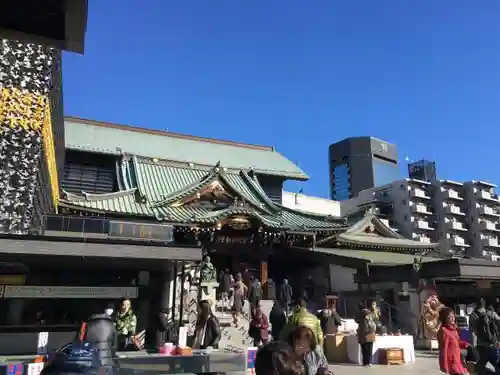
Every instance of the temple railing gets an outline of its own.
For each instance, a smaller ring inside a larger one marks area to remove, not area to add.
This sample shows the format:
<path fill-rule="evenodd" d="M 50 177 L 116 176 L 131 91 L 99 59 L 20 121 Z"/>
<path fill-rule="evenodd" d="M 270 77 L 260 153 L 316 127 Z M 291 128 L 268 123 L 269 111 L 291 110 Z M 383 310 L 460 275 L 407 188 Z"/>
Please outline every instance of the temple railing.
<path fill-rule="evenodd" d="M 174 241 L 172 225 L 156 224 L 145 223 L 130 221 L 124 221 L 99 217 L 78 216 L 52 215 L 48 214 L 43 216 L 43 229 L 42 234 L 46 236 L 82 238 L 90 238 L 111 239 L 128 240 L 162 244 L 171 243 Z"/>
<path fill-rule="evenodd" d="M 43 235 L 48 236 L 74 237 L 85 238 L 109 238 L 110 219 L 101 218 L 68 216 L 56 215 L 43 215 Z"/>

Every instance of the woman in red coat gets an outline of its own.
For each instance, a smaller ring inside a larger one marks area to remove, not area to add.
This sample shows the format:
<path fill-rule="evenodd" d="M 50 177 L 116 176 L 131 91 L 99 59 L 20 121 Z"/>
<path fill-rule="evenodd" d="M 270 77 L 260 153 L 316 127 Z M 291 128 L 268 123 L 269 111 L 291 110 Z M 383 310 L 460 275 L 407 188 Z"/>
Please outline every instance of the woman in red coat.
<path fill-rule="evenodd" d="M 461 348 L 465 345 L 460 340 L 456 324 L 455 323 L 455 315 L 452 309 L 448 308 L 443 308 L 440 313 L 440 321 L 441 325 L 438 332 L 439 350 L 439 359 L 441 371 L 447 374 L 454 375 L 462 375 L 468 373 L 466 369 L 464 368 L 461 355 Z"/>
<path fill-rule="evenodd" d="M 255 347 L 259 346 L 261 342 L 265 345 L 269 340 L 269 321 L 267 316 L 263 312 L 258 302 L 256 307 L 252 309 L 251 314 L 251 320 L 249 330 L 249 336 L 253 339 Z"/>

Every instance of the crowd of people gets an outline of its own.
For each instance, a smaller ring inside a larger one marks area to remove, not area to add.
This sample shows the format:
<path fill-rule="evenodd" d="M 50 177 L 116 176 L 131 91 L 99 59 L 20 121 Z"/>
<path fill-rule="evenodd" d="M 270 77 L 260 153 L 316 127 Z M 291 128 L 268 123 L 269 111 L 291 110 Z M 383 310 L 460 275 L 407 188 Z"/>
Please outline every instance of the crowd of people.
<path fill-rule="evenodd" d="M 480 375 L 485 374 L 491 374 L 492 372 L 488 367 L 489 363 L 493 368 L 495 373 L 500 374 L 500 317 L 499 315 L 500 305 L 487 304 L 485 298 L 479 298 L 476 302 L 474 309 L 469 316 L 469 330 L 472 338 L 471 342 L 461 340 L 455 314 L 452 308 L 442 306 L 439 312 L 439 328 L 438 332 L 440 369 L 447 374 L 459 375 L 466 374 L 471 370 Z"/>
<path fill-rule="evenodd" d="M 323 329 L 331 326 L 338 327 L 341 323 L 333 305 L 320 314 L 320 318 L 307 310 L 307 302 L 302 298 L 291 304 L 292 312 L 288 316 L 282 305 L 283 301 L 275 301 L 273 308 L 270 313 L 270 320 L 272 325 L 271 334 L 272 341 L 269 342 L 268 332 L 267 318 L 258 305 L 253 309 L 250 332 L 255 331 L 254 346 L 263 345 L 258 351 L 256 361 L 256 373 L 261 374 L 269 374 L 270 367 L 275 366 L 275 355 L 282 356 L 281 360 L 291 361 L 295 357 L 295 363 L 289 363 L 290 369 L 294 369 L 294 374 L 315 375 L 329 374 L 328 364 L 323 347 L 325 333 Z M 275 350 L 279 351 L 272 354 Z"/>

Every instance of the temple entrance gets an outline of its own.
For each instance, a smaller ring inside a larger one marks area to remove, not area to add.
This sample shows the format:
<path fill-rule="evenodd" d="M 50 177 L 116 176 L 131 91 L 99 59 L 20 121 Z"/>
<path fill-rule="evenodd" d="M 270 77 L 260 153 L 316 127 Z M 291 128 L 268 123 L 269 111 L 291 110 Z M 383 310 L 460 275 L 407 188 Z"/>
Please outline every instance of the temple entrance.
<path fill-rule="evenodd" d="M 303 250 L 281 249 L 276 249 L 271 252 L 265 257 L 263 253 L 263 249 L 245 247 L 236 245 L 227 248 L 222 246 L 208 253 L 217 271 L 218 278 L 223 270 L 228 269 L 233 276 L 239 272 L 244 276 L 244 281 L 247 283 L 250 276 L 257 278 L 264 284 L 269 279 L 273 280 L 277 292 L 284 279 L 287 278 L 294 291 L 294 298 L 299 298 L 302 294 L 307 279 L 310 275 L 314 280 L 318 295 L 323 295 L 327 290 L 329 283 L 328 276 L 324 271 L 326 263 L 310 256 Z M 263 263 L 263 258 L 267 260 L 267 279 L 263 280 L 264 276 L 262 271 L 265 266 Z"/>
<path fill-rule="evenodd" d="M 234 248 L 229 251 L 220 250 L 218 249 L 208 254 L 217 270 L 218 278 L 222 270 L 228 269 L 232 276 L 236 275 L 236 273 L 249 274 L 245 276 L 251 276 L 261 279 L 260 270 L 260 261 L 246 252 Z"/>

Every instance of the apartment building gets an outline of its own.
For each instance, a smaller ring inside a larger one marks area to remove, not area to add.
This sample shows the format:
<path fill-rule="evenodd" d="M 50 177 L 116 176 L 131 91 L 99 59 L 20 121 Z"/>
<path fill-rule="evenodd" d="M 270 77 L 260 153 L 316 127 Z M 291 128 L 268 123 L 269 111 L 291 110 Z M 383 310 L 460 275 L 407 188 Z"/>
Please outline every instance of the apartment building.
<path fill-rule="evenodd" d="M 410 239 L 427 243 L 436 241 L 435 215 L 433 209 L 432 198 L 429 192 L 431 185 L 429 182 L 412 179 L 399 180 L 376 188 L 364 190 L 357 197 L 341 203 L 341 211 L 343 215 L 360 209 L 360 207 L 365 206 L 371 201 L 376 202 L 375 205 L 380 215 L 386 219 L 390 226 L 395 228 L 402 235 Z"/>
<path fill-rule="evenodd" d="M 375 199 L 366 200 L 365 204 L 358 206 L 354 204 L 351 204 L 352 210 L 348 209 L 349 203 L 353 203 L 352 200 L 342 201 L 342 202 L 314 196 L 309 196 L 302 193 L 294 193 L 286 191 L 283 191 L 281 204 L 286 207 L 306 213 L 309 213 L 325 215 L 330 215 L 333 217 L 344 217 L 353 214 L 357 214 L 361 211 L 366 210 L 369 208 L 375 208 L 378 214 L 379 219 L 386 225 L 393 230 L 398 231 L 392 224 L 392 222 L 384 213 L 384 209 L 379 209 L 380 203 Z"/>
<path fill-rule="evenodd" d="M 447 180 L 436 180 L 432 182 L 432 195 L 436 220 L 436 224 L 437 234 L 436 238 L 440 244 L 440 249 L 443 253 L 460 254 L 470 254 L 471 248 L 469 237 L 469 225 L 466 212 L 468 212 L 463 190 L 464 183 Z"/>
<path fill-rule="evenodd" d="M 431 184 L 425 181 L 413 179 L 406 179 L 404 180 L 396 181 L 391 184 L 391 194 L 393 211 L 392 215 L 393 223 L 399 230 L 401 234 L 408 238 L 427 243 L 436 241 L 435 230 L 435 217 L 432 205 L 432 199 L 429 192 Z"/>
<path fill-rule="evenodd" d="M 480 181 L 471 181 L 463 183 L 447 180 L 435 180 L 431 182 L 414 179 L 398 180 L 383 186 L 362 191 L 357 197 L 341 203 L 341 211 L 343 215 L 355 210 L 371 201 L 376 200 L 381 210 L 383 209 L 386 217 L 405 237 L 424 242 L 440 242 L 440 250 L 443 254 L 456 255 L 466 255 L 475 257 L 486 256 L 496 256 L 500 251 L 500 200 L 495 191 L 496 185 Z"/>
<path fill-rule="evenodd" d="M 496 185 L 481 181 L 472 181 L 464 183 L 463 190 L 465 203 L 468 208 L 466 217 L 469 227 L 469 239 L 473 255 L 484 255 L 486 256 L 497 255 L 500 249 L 499 241 L 500 201 L 498 196 L 495 192 Z"/>

